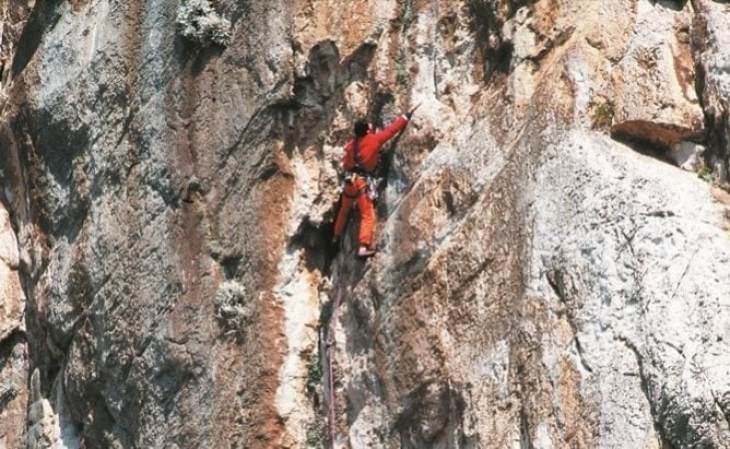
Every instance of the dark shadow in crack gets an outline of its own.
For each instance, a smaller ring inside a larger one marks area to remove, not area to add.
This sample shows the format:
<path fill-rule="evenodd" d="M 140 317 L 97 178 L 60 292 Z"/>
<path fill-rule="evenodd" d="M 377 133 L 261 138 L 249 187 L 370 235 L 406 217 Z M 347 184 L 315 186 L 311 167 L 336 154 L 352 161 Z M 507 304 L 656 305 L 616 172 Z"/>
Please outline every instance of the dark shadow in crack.
<path fill-rule="evenodd" d="M 671 9 L 675 11 L 679 11 L 683 10 L 689 0 L 651 0 L 652 5 L 657 6 L 662 6 L 666 8 Z"/>
<path fill-rule="evenodd" d="M 675 162 L 669 157 L 668 153 L 669 149 L 665 146 L 654 141 L 653 141 L 630 135 L 619 130 L 620 131 L 612 131 L 611 136 L 612 139 L 627 146 L 638 153 L 651 157 L 665 163 L 676 166 Z"/>
<path fill-rule="evenodd" d="M 57 11 L 57 6 L 61 4 L 62 0 L 38 1 L 34 7 L 20 37 L 14 59 L 13 60 L 11 72 L 13 78 L 23 71 L 32 58 L 39 47 L 45 32 L 55 26 L 61 16 Z"/>

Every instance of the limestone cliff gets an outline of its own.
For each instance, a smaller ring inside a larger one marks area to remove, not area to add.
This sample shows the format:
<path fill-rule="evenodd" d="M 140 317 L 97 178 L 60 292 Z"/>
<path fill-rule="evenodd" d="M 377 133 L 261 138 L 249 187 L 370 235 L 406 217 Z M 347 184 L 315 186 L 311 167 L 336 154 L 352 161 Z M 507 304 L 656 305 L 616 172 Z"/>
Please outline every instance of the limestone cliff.
<path fill-rule="evenodd" d="M 730 448 L 730 4 L 724 0 L 4 0 L 0 6 L 0 448 L 422 448 L 461 449 L 644 448 L 649 449 Z M 382 159 L 377 256 L 366 261 L 354 258 L 355 219 L 339 249 L 329 245 L 339 190 L 339 158 L 354 119 L 364 115 L 380 127 L 419 102 L 418 114 Z"/>

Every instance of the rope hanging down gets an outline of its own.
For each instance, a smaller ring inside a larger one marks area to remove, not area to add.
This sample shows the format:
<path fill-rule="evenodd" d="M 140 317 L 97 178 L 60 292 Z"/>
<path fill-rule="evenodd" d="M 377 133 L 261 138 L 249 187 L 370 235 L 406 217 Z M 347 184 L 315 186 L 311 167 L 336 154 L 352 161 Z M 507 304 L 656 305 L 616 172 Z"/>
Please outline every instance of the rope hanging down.
<path fill-rule="evenodd" d="M 335 384 L 333 362 L 333 351 L 335 347 L 335 325 L 339 308 L 343 298 L 343 287 L 338 288 L 336 298 L 333 307 L 333 311 L 328 324 L 325 346 L 325 358 L 327 365 L 328 389 L 327 387 L 328 395 L 327 401 L 328 407 L 328 424 L 330 444 L 331 449 L 336 449 L 336 443 L 337 428 L 336 417 L 336 401 Z"/>

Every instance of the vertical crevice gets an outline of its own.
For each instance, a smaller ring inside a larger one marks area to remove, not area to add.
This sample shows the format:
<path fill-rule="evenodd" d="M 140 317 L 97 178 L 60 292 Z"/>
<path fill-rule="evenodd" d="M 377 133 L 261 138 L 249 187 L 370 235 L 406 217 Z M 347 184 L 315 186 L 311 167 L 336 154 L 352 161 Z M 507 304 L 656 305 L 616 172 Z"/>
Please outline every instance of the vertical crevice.
<path fill-rule="evenodd" d="M 706 7 L 699 2 L 693 2 L 694 16 L 691 29 L 691 54 L 694 60 L 695 76 L 695 91 L 704 116 L 704 143 L 707 149 L 704 154 L 704 164 L 711 170 L 716 170 L 719 178 L 720 185 L 727 188 L 730 180 L 730 104 L 717 92 L 712 92 L 710 86 L 714 82 L 709 79 L 703 58 L 720 57 L 721 48 L 711 48 L 712 42 L 716 41 L 712 35 L 713 31 L 709 29 Z"/>
<path fill-rule="evenodd" d="M 653 427 L 658 439 L 661 449 L 678 449 L 673 443 L 671 439 L 667 436 L 663 425 L 660 421 L 660 416 L 654 401 L 651 396 L 650 382 L 646 368 L 644 363 L 644 359 L 636 345 L 627 338 L 620 336 L 616 339 L 623 343 L 631 352 L 635 358 L 639 372 L 640 387 L 648 404 L 652 420 Z"/>
<path fill-rule="evenodd" d="M 530 432 L 529 420 L 527 412 L 524 403 L 523 404 L 520 410 L 520 449 L 534 449 Z"/>
<path fill-rule="evenodd" d="M 499 0 L 468 0 L 467 5 L 472 21 L 471 28 L 476 37 L 482 69 L 484 83 L 489 84 L 497 74 L 508 74 L 511 68 L 513 44 L 502 36 L 502 27 L 505 21 L 498 15 Z M 510 2 L 507 14 L 509 18 L 525 2 L 519 1 L 514 3 Z"/>
<path fill-rule="evenodd" d="M 56 22 L 60 19 L 60 15 L 57 10 L 58 6 L 63 3 L 63 0 L 49 0 L 45 1 L 37 1 L 32 11 L 28 21 L 20 37 L 12 64 L 11 73 L 12 78 L 14 78 L 25 69 L 39 47 L 45 32 L 55 26 Z"/>

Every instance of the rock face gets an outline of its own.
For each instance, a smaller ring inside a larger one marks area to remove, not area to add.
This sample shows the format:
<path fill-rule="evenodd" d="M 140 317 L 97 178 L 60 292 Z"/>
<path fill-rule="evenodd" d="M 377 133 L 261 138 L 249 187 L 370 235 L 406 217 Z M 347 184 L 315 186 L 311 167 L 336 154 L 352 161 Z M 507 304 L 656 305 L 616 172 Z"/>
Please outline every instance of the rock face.
<path fill-rule="evenodd" d="M 617 136 L 646 142 L 655 145 L 670 147 L 680 141 L 700 137 L 703 130 L 703 114 L 699 105 L 695 84 L 694 62 L 691 57 L 690 28 L 693 13 L 691 6 L 685 2 L 685 6 L 656 5 L 649 2 L 636 2 L 633 29 L 624 45 L 624 52 L 612 70 L 614 85 L 615 110 L 612 131 Z"/>
<path fill-rule="evenodd" d="M 399 0 L 63 1 L 3 3 L 2 79 L 0 145 L 3 191 L 0 215 L 0 320 L 0 448 L 501 448 L 730 448 L 730 195 L 724 191 L 730 154 L 729 3 L 720 1 Z M 353 119 L 364 115 L 380 126 L 420 102 L 416 117 L 382 159 L 377 256 L 365 262 L 354 257 L 356 228 L 354 220 L 337 252 L 329 244 L 339 191 L 338 162 Z M 696 171 L 708 166 L 712 184 L 676 165 Z"/>
<path fill-rule="evenodd" d="M 0 423 L 0 448 L 22 447 L 25 424 L 25 412 L 27 404 L 27 381 L 28 371 L 27 348 L 25 342 L 25 328 L 23 316 L 25 299 L 18 272 L 19 266 L 18 245 L 10 221 L 8 212 L 0 205 Z"/>
<path fill-rule="evenodd" d="M 698 79 L 708 130 L 707 138 L 711 145 L 712 153 L 709 160 L 721 182 L 727 184 L 730 177 L 728 163 L 730 144 L 730 73 L 728 65 L 730 54 L 730 32 L 727 26 L 728 7 L 727 2 L 707 0 L 698 0 L 692 2 L 696 12 L 694 22 L 695 33 L 693 41 L 694 57 L 699 70 Z"/>

